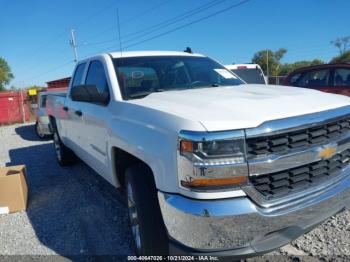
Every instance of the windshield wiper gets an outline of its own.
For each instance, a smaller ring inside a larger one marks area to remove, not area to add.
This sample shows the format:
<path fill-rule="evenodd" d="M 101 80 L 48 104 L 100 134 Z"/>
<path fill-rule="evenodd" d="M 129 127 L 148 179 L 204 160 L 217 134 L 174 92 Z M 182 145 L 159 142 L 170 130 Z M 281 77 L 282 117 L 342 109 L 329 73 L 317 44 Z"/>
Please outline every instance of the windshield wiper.
<path fill-rule="evenodd" d="M 210 84 L 201 86 L 195 86 L 188 89 L 191 89 L 206 88 L 215 87 L 219 87 L 219 84 L 215 83 Z"/>
<path fill-rule="evenodd" d="M 153 93 L 158 92 L 162 92 L 167 90 L 159 89 L 157 89 L 157 90 L 150 92 L 139 92 L 132 94 L 129 95 L 129 97 L 134 99 L 135 97 L 135 99 L 139 98 L 143 98 Z"/>
<path fill-rule="evenodd" d="M 215 83 L 207 85 L 204 86 L 190 87 L 183 87 L 171 89 L 157 89 L 151 92 L 139 92 L 132 94 L 129 95 L 130 98 L 134 99 L 143 98 L 153 93 L 162 92 L 174 91 L 187 90 L 202 88 L 219 87 L 219 84 Z"/>

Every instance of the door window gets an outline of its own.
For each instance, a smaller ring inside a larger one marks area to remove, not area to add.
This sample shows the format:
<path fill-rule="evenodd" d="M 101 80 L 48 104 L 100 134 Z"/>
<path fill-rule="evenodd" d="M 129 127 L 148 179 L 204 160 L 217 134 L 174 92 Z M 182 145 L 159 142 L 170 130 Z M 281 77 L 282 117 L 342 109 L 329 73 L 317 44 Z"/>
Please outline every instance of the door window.
<path fill-rule="evenodd" d="M 289 84 L 293 86 L 298 86 L 298 81 L 300 78 L 302 74 L 301 73 L 297 73 L 293 75 L 292 75 L 289 80 Z"/>
<path fill-rule="evenodd" d="M 83 76 L 86 63 L 81 63 L 83 64 L 78 65 L 75 71 L 74 77 L 73 78 L 72 87 L 79 85 L 83 82 L 82 81 Z"/>
<path fill-rule="evenodd" d="M 40 105 L 41 108 L 45 108 L 46 106 L 47 95 L 41 95 L 40 100 L 41 98 Z"/>
<path fill-rule="evenodd" d="M 105 72 L 103 65 L 101 62 L 96 60 L 91 62 L 88 71 L 85 83 L 87 85 L 95 85 L 100 93 L 105 93 L 109 94 L 109 89 Z"/>
<path fill-rule="evenodd" d="M 320 87 L 325 87 L 329 85 L 329 81 L 330 71 L 327 69 L 323 69 L 321 70 L 315 70 L 304 73 L 304 74 L 300 80 L 298 82 L 298 86 L 303 87 L 315 88 Z"/>
<path fill-rule="evenodd" d="M 334 74 L 334 86 L 339 87 L 346 86 L 350 86 L 350 69 L 342 68 L 340 69 L 335 69 Z"/>

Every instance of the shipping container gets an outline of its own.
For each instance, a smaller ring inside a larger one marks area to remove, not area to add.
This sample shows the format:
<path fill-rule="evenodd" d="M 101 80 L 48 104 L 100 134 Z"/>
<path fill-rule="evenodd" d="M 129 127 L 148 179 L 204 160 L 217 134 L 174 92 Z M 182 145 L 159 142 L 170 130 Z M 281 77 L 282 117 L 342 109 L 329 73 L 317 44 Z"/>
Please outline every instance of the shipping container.
<path fill-rule="evenodd" d="M 26 103 L 27 97 L 27 91 L 18 92 L 20 91 L 9 91 L 7 92 L 0 92 L 0 125 L 6 124 L 21 123 L 26 122 L 24 121 L 29 121 L 30 117 L 29 108 Z"/>

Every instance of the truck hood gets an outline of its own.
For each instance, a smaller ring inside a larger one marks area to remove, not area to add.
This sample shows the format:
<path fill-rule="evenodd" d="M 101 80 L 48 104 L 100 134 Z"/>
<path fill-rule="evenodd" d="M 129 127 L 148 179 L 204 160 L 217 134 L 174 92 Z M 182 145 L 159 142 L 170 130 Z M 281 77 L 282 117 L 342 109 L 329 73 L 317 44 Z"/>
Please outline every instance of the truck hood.
<path fill-rule="evenodd" d="M 200 122 L 207 131 L 215 131 L 239 129 L 256 127 L 266 121 L 279 119 L 323 111 L 340 107 L 350 105 L 350 98 L 339 95 L 324 93 L 319 91 L 301 88 L 272 85 L 248 85 L 231 86 L 227 87 L 215 87 L 153 93 L 142 99 L 128 101 L 131 103 L 161 111 L 181 117 L 190 120 Z"/>

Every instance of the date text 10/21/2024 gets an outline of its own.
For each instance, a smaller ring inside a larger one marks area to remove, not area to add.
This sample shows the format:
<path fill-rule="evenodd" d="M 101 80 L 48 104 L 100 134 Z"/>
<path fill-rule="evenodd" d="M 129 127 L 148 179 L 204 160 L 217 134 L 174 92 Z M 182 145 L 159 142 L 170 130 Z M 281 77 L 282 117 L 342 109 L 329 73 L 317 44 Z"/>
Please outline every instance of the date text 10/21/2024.
<path fill-rule="evenodd" d="M 218 257 L 214 256 L 208 256 L 205 255 L 201 256 L 128 256 L 128 261 L 218 261 L 219 259 Z"/>

